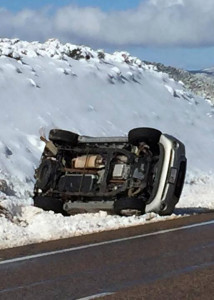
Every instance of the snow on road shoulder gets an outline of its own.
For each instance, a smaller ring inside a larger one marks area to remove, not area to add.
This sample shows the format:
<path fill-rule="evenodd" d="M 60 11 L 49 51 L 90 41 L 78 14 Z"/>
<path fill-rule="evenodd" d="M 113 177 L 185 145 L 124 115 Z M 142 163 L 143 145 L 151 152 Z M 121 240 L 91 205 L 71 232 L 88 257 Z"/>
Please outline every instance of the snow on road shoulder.
<path fill-rule="evenodd" d="M 163 221 L 193 214 L 201 213 L 210 210 L 214 210 L 214 175 L 206 175 L 197 178 L 193 176 L 187 179 L 182 196 L 175 210 L 175 213 L 170 216 L 162 217 L 154 213 L 150 213 L 140 216 L 123 217 L 109 214 L 103 210 L 96 213 L 89 213 L 79 214 L 67 217 L 42 210 L 29 204 L 33 204 L 31 197 L 25 200 L 26 207 L 19 204 L 22 202 L 16 200 L 12 197 L 6 197 L 0 200 L 0 249 L 47 241 L 104 231 L 145 224 L 153 222 Z M 1 213 L 1 207 L 6 209 Z"/>
<path fill-rule="evenodd" d="M 78 214 L 73 216 L 65 217 L 60 214 L 55 214 L 50 211 L 48 212 L 32 206 L 20 207 L 19 212 L 9 219 L 4 215 L 0 216 L 0 249 L 12 247 L 58 239 L 71 237 L 109 230 L 115 230 L 115 229 L 133 226 L 178 217 L 179 216 L 174 215 L 166 217 L 162 217 L 158 216 L 154 213 L 150 213 L 140 216 L 122 217 L 114 215 L 109 215 L 104 211 L 100 211 L 96 213 L 92 213 Z"/>
<path fill-rule="evenodd" d="M 177 207 L 181 208 L 191 208 L 192 210 L 196 209 L 196 211 L 201 212 L 208 210 L 213 210 L 214 208 L 214 175 L 212 174 L 201 174 L 197 176 L 196 174 L 194 175 L 187 174 L 186 183 L 183 190 L 182 196 L 179 202 L 178 203 Z"/>

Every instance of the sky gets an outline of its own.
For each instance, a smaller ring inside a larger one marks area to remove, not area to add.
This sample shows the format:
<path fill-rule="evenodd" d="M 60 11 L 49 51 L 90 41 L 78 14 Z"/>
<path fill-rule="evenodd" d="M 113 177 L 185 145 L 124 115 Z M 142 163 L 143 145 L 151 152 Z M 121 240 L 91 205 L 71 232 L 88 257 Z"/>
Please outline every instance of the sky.
<path fill-rule="evenodd" d="M 191 70 L 195 70 L 213 66 L 214 64 L 214 35 L 212 31 L 214 27 L 214 0 L 189 0 L 51 0 L 15 0 L 11 1 L 5 0 L 0 0 L 0 37 L 18 38 L 30 41 L 37 40 L 43 42 L 49 38 L 57 38 L 62 42 L 68 42 L 78 44 L 84 44 L 96 49 L 101 48 L 106 51 L 113 52 L 119 50 L 125 50 L 138 57 L 143 60 L 154 62 L 160 62 L 164 64 Z"/>

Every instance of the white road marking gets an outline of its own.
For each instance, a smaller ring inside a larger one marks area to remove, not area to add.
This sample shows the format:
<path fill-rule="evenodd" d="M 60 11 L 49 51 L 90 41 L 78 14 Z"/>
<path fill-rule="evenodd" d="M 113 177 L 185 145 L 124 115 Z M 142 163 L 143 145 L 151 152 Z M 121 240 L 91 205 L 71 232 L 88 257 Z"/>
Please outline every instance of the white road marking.
<path fill-rule="evenodd" d="M 82 298 L 76 299 L 77 300 L 90 300 L 98 298 L 103 297 L 114 294 L 113 292 L 104 292 L 102 293 L 93 295 Z"/>
<path fill-rule="evenodd" d="M 197 223 L 190 225 L 183 226 L 175 228 L 167 229 L 149 233 L 134 236 L 123 238 L 106 241 L 89 244 L 70 248 L 53 251 L 42 253 L 26 256 L 15 258 L 0 261 L 0 265 L 11 263 L 20 262 L 27 260 L 48 256 L 65 253 L 67 252 L 71 252 L 85 249 L 95 247 L 112 244 L 141 238 L 146 237 L 158 235 L 167 233 L 172 232 L 189 229 L 202 226 L 210 225 L 214 224 L 214 220 L 210 220 L 212 221 L 200 222 L 202 223 Z"/>

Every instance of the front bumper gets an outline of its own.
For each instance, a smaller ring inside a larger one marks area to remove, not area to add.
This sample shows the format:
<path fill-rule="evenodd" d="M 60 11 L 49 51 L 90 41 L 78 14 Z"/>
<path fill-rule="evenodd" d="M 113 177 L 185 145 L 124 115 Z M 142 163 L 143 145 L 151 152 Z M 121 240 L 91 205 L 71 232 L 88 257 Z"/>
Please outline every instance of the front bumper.
<path fill-rule="evenodd" d="M 186 170 L 186 166 L 185 147 L 180 141 L 173 137 L 169 135 L 163 134 L 160 139 L 160 144 L 162 144 L 164 149 L 164 159 L 161 172 L 160 173 L 159 183 L 157 191 L 153 199 L 150 203 L 146 205 L 145 212 L 155 212 L 161 215 L 168 215 L 172 213 L 176 204 L 179 200 L 182 191 Z"/>

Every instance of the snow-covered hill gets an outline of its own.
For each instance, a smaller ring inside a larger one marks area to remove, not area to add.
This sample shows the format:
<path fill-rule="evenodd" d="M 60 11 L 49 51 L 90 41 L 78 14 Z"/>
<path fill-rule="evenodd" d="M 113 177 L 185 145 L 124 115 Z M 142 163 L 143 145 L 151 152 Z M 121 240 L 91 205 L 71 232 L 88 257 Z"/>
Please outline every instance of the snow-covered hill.
<path fill-rule="evenodd" d="M 0 39 L 0 99 L 1 103 L 0 118 L 0 179 L 6 180 L 8 185 L 0 195 L 0 206 L 8 208 L 7 217 L 0 217 L 0 247 L 8 246 L 46 239 L 50 239 L 105 229 L 105 224 L 110 224 L 109 228 L 144 222 L 152 216 L 133 217 L 124 219 L 114 216 L 108 216 L 108 222 L 106 214 L 88 215 L 88 219 L 84 217 L 85 222 L 81 228 L 80 216 L 66 218 L 42 211 L 36 208 L 21 206 L 32 204 L 31 196 L 34 179 L 34 168 L 38 165 L 40 156 L 44 145 L 39 139 L 39 131 L 45 131 L 47 135 L 50 128 L 60 128 L 86 135 L 102 136 L 115 135 L 126 135 L 129 130 L 135 127 L 154 127 L 177 137 L 185 143 L 188 157 L 188 167 L 187 186 L 179 205 L 181 207 L 201 207 L 210 208 L 214 206 L 210 201 L 213 194 L 213 177 L 212 173 L 214 168 L 212 164 L 214 144 L 213 106 L 202 98 L 195 96 L 184 88 L 183 84 L 176 82 L 165 73 L 157 72 L 154 66 L 145 64 L 140 60 L 131 56 L 126 52 L 117 52 L 112 55 L 105 53 L 101 50 L 95 51 L 87 47 L 68 44 L 63 45 L 57 40 L 52 39 L 43 44 L 36 42 L 30 43 L 18 40 Z M 201 196 L 197 196 L 202 190 L 208 193 Z M 58 221 L 62 226 L 56 225 Z M 191 197 L 190 192 L 195 194 Z M 76 223 L 74 218 L 79 219 Z M 42 224 L 45 231 L 41 229 Z"/>
<path fill-rule="evenodd" d="M 200 70 L 196 73 L 204 73 L 210 76 L 214 76 L 214 67 L 209 67 L 211 68 L 206 68 L 202 70 Z"/>
<path fill-rule="evenodd" d="M 176 81 L 182 81 L 184 84 L 184 86 L 195 94 L 206 99 L 211 101 L 213 106 L 214 104 L 214 68 L 210 68 L 202 70 L 193 71 L 189 71 L 177 68 L 170 66 L 166 66 L 160 63 L 155 63 L 145 62 L 146 64 L 151 65 L 155 67 L 157 71 L 164 72 L 168 74 L 169 74 L 170 78 L 172 78 Z"/>

